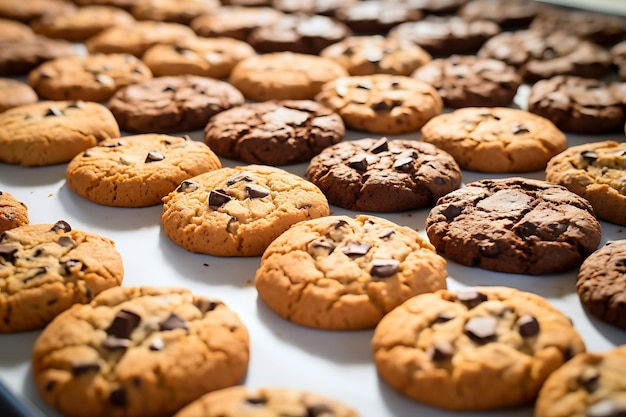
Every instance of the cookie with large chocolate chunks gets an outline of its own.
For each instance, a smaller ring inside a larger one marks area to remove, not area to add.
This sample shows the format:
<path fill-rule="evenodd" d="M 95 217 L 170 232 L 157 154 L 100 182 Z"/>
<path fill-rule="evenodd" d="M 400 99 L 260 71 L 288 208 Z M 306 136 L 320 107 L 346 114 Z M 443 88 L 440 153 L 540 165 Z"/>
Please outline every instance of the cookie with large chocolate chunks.
<path fill-rule="evenodd" d="M 5 191 L 0 191 L 0 233 L 10 229 L 29 224 L 28 207 L 9 193 Z"/>

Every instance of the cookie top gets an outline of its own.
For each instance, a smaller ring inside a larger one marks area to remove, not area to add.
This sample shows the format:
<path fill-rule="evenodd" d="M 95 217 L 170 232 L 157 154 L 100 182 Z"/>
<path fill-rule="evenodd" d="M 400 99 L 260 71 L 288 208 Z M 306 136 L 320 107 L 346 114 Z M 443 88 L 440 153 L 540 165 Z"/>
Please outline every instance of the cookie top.
<path fill-rule="evenodd" d="M 307 161 L 325 148 L 343 140 L 345 133 L 344 125 L 340 116 L 319 103 L 308 100 L 281 100 L 256 103 L 247 103 L 222 112 L 212 117 L 204 128 L 204 136 L 207 144 L 219 155 L 253 164 L 284 165 Z"/>
<path fill-rule="evenodd" d="M 332 59 L 347 69 L 350 75 L 367 75 L 379 73 L 402 75 L 409 75 L 415 70 L 431 60 L 430 54 L 420 47 L 409 41 L 374 35 L 369 36 L 354 36 L 348 37 L 323 49 L 319 54 L 323 57 Z"/>
<path fill-rule="evenodd" d="M 34 379 L 39 393 L 47 403 L 65 415 L 72 417 L 87 415 L 98 417 L 121 415 L 132 417 L 171 415 L 183 406 L 209 392 L 240 383 L 247 371 L 250 349 L 248 331 L 235 312 L 220 301 L 191 293 L 188 289 L 159 287 L 117 287 L 104 292 L 87 304 L 73 307 L 61 315 L 46 327 L 34 344 L 32 362 Z"/>
<path fill-rule="evenodd" d="M 613 43 L 622 39 L 626 34 L 626 19 L 621 16 L 590 12 L 589 10 L 576 10 L 560 8 L 552 8 L 549 10 L 541 13 L 531 22 L 530 29 L 546 34 L 553 33 L 557 31 L 567 33 L 573 36 L 604 45 Z"/>
<path fill-rule="evenodd" d="M 620 79 L 626 81 L 626 41 L 623 41 L 616 44 L 612 47 L 610 51 L 613 59 L 613 63 L 617 68 Z"/>
<path fill-rule="evenodd" d="M 344 24 L 330 17 L 319 15 L 295 14 L 286 14 L 276 22 L 254 29 L 247 38 L 247 42 L 257 51 L 261 53 L 284 51 L 316 55 L 324 48 L 343 39 L 353 32 Z"/>
<path fill-rule="evenodd" d="M 221 7 L 219 0 L 143 0 L 138 2 L 131 8 L 131 12 L 136 19 L 141 20 L 151 20 L 165 22 L 172 22 L 187 25 L 196 17 L 213 13 Z"/>
<path fill-rule="evenodd" d="M 163 199 L 164 206 L 161 219 L 166 235 L 177 244 L 190 251 L 217 256 L 259 256 L 272 241 L 292 225 L 300 221 L 329 215 L 328 202 L 320 190 L 308 181 L 281 169 L 262 165 L 249 165 L 232 168 L 225 168 L 205 173 L 182 182 L 177 189 Z"/>
<path fill-rule="evenodd" d="M 188 27 L 178 23 L 150 21 L 139 21 L 132 25 L 111 27 L 88 39 L 85 43 L 87 50 L 90 54 L 101 53 L 126 53 L 141 57 L 146 50 L 156 44 L 173 44 L 191 39 L 195 37 L 195 33 Z"/>
<path fill-rule="evenodd" d="M 340 77 L 347 75 L 347 71 L 339 64 L 330 59 L 313 55 L 288 52 L 274 52 L 250 57 L 238 63 L 231 72 L 230 82 L 237 88 L 249 99 L 257 101 L 273 100 L 301 100 L 312 99 L 320 90 L 323 84 Z"/>
<path fill-rule="evenodd" d="M 431 84 L 437 91 L 441 97 L 446 107 L 458 108 L 463 107 L 477 107 L 484 106 L 488 107 L 505 106 L 511 104 L 522 81 L 515 68 L 497 60 L 480 58 L 470 55 L 451 55 L 453 56 L 433 60 L 420 67 L 411 74 L 412 77 Z"/>
<path fill-rule="evenodd" d="M 0 293 L 0 333 L 16 332 L 43 328 L 56 316 L 77 303 L 88 303 L 98 294 L 107 289 L 121 284 L 124 273 L 122 259 L 112 240 L 95 234 L 72 229 L 67 222 L 61 220 L 54 224 L 25 225 L 3 232 L 0 236 L 0 279 L 2 286 Z"/>
<path fill-rule="evenodd" d="M 84 56 L 77 56 L 58 58 L 44 63 L 30 72 L 28 78 L 28 82 L 42 98 L 53 100 L 80 100 L 101 102 L 109 99 L 118 90 L 126 85 L 139 83 L 152 78 L 152 74 L 149 68 L 139 59 L 132 55 L 124 53 L 97 53 Z"/>
<path fill-rule="evenodd" d="M 302 13 L 314 15 L 320 15 L 333 16 L 337 9 L 348 4 L 355 4 L 361 0 L 272 0 L 271 4 L 274 8 L 282 11 L 286 13 Z"/>
<path fill-rule="evenodd" d="M 11 39 L 5 40 L 0 40 L 0 75 L 25 75 L 30 71 L 46 61 L 57 58 L 73 56 L 77 55 L 77 51 L 73 44 L 64 40 L 52 39 L 42 36 L 34 36 L 33 38 L 16 41 Z"/>
<path fill-rule="evenodd" d="M 417 131 L 429 120 L 441 113 L 443 106 L 442 100 L 436 90 L 429 84 L 406 76 L 386 74 L 374 74 L 363 76 L 348 76 L 335 79 L 324 84 L 315 99 L 340 114 L 347 126 L 357 130 L 383 134 L 399 134 Z"/>
<path fill-rule="evenodd" d="M 459 9 L 457 14 L 463 18 L 470 21 L 481 20 L 487 20 L 495 22 L 502 28 L 508 30 L 525 28 L 541 13 L 546 11 L 551 8 L 544 3 L 536 1 L 520 0 L 473 0 L 467 2 Z"/>
<path fill-rule="evenodd" d="M 601 228 L 588 201 L 560 186 L 543 181 L 524 178 L 513 177 L 502 179 L 487 179 L 473 182 L 440 198 L 437 204 L 430 212 L 426 220 L 426 230 L 428 237 L 439 253 L 465 266 L 474 266 L 501 272 L 536 275 L 566 271 L 578 265 L 592 252 L 596 249 L 600 241 Z"/>
<path fill-rule="evenodd" d="M 343 142 L 327 148 L 311 160 L 306 172 L 306 177 L 323 191 L 331 204 L 357 211 L 384 212 L 394 212 L 421 208 L 434 205 L 438 198 L 459 187 L 461 183 L 461 171 L 454 159 L 447 153 L 430 144 L 412 140 L 394 139 L 394 140 L 366 138 L 357 140 Z"/>
<path fill-rule="evenodd" d="M 492 410 L 528 404 L 533 401 L 547 377 L 572 357 L 585 351 L 584 343 L 569 319 L 540 296 L 508 287 L 477 287 L 454 291 L 442 290 L 413 297 L 386 315 L 377 326 L 372 339 L 375 363 L 380 376 L 391 386 L 405 395 L 420 402 L 448 410 L 461 411 Z"/>
<path fill-rule="evenodd" d="M 576 36 L 561 32 L 544 33 L 531 30 L 519 30 L 521 31 L 503 32 L 488 40 L 478 52 L 478 57 L 497 59 L 517 68 L 521 76 L 529 83 L 533 83 L 541 79 L 550 78 L 557 75 L 575 75 L 587 78 L 601 78 L 609 71 L 611 60 L 610 52 L 597 44 L 582 40 Z"/>
<path fill-rule="evenodd" d="M 557 417 L 579 415 L 593 417 L 618 416 L 626 413 L 626 403 L 624 399 L 623 376 L 626 371 L 626 346 L 619 346 L 604 352 L 589 352 L 578 355 L 553 373 L 546 381 L 540 392 L 534 408 L 534 417 Z"/>
<path fill-rule="evenodd" d="M 600 80 L 571 76 L 556 76 L 549 79 L 539 81 L 532 85 L 528 98 L 528 111 L 540 115 L 550 120 L 558 127 L 566 131 L 586 134 L 616 132 L 622 131 L 626 118 L 626 83 L 608 83 Z"/>
<path fill-rule="evenodd" d="M 219 8 L 211 14 L 200 16 L 192 20 L 190 26 L 199 36 L 208 37 L 230 37 L 245 41 L 251 32 L 255 29 L 266 25 L 270 25 L 279 21 L 284 14 L 280 11 L 272 8 L 263 6 L 251 7 L 238 6 L 223 6 Z"/>
<path fill-rule="evenodd" d="M 175 44 L 157 44 L 146 51 L 142 58 L 155 76 L 179 75 L 188 74 L 221 79 L 229 76 L 233 68 L 238 62 L 255 54 L 254 49 L 247 43 L 233 38 L 225 37 L 203 38 L 199 37 Z"/>
<path fill-rule="evenodd" d="M 205 126 L 210 117 L 222 111 L 244 103 L 244 96 L 235 88 L 226 82 L 210 78 L 191 75 L 180 75 L 159 77 L 140 83 L 129 85 L 121 89 L 111 98 L 108 105 L 123 130 L 146 133 L 153 133 L 183 132 L 199 129 Z"/>
<path fill-rule="evenodd" d="M 455 54 L 468 54 L 475 53 L 489 39 L 500 32 L 500 27 L 492 21 L 484 20 L 467 21 L 457 16 L 446 17 L 434 16 L 429 16 L 416 22 L 407 22 L 396 26 L 388 32 L 390 37 L 412 41 L 433 55 L 444 56 Z"/>
<path fill-rule="evenodd" d="M 0 18 L 0 42 L 12 41 L 19 42 L 26 40 L 33 39 L 35 35 L 34 31 L 27 25 L 23 23 L 13 20 L 9 19 Z"/>
<path fill-rule="evenodd" d="M 26 23 L 29 23 L 48 16 L 61 15 L 72 13 L 76 7 L 71 1 L 61 0 L 30 0 L 26 1 L 20 0 L 3 0 L 0 4 L 0 17 L 14 20 Z"/>
<path fill-rule="evenodd" d="M 142 207 L 160 204 L 162 197 L 170 193 L 184 180 L 208 171 L 221 168 L 221 163 L 217 156 L 203 143 L 186 138 L 157 134 L 144 134 L 102 141 L 98 146 L 90 148 L 72 159 L 68 165 L 66 172 L 67 185 L 75 192 L 89 200 L 103 205 L 121 207 Z"/>
<path fill-rule="evenodd" d="M 466 107 L 435 117 L 423 126 L 421 140 L 435 145 L 451 154 L 463 169 L 481 172 L 527 172 L 545 169 L 547 162 L 555 155 L 567 148 L 567 137 L 548 119 L 523 110 L 501 107 Z"/>
<path fill-rule="evenodd" d="M 346 216 L 328 216 L 298 223 L 285 232 L 270 244 L 264 253 L 255 276 L 255 284 L 260 298 L 274 311 L 287 320 L 309 327 L 331 330 L 349 330 L 373 328 L 385 314 L 412 296 L 445 288 L 447 273 L 444 259 L 435 253 L 434 249 L 417 231 L 374 216 L 359 215 L 354 218 Z"/>
<path fill-rule="evenodd" d="M 18 80 L 11 78 L 0 78 L 0 113 L 10 108 L 16 107 L 21 105 L 34 103 L 38 101 L 38 97 L 34 90 L 27 84 Z"/>
<path fill-rule="evenodd" d="M 25 166 L 36 166 L 49 165 L 66 162 L 79 153 L 105 139 L 120 137 L 120 131 L 114 117 L 106 107 L 98 103 L 77 101 L 44 101 L 12 108 L 0 114 L 0 146 L 0 162 Z"/>
<path fill-rule="evenodd" d="M 410 7 L 421 11 L 425 14 L 448 15 L 456 14 L 461 6 L 468 2 L 468 0 L 405 0 L 405 3 L 409 5 Z"/>
<path fill-rule="evenodd" d="M 28 208 L 24 203 L 18 200 L 8 192 L 0 190 L 0 233 L 10 229 L 29 224 Z"/>
<path fill-rule="evenodd" d="M 334 13 L 334 17 L 344 23 L 356 33 L 361 34 L 366 34 L 385 33 L 395 26 L 407 22 L 420 20 L 423 16 L 422 12 L 412 7 L 404 2 L 399 2 L 392 0 L 371 0 L 369 1 L 363 1 L 352 4 L 348 3 L 341 6 Z"/>
<path fill-rule="evenodd" d="M 546 180 L 566 187 L 571 191 L 583 197 L 591 203 L 598 218 L 614 223 L 626 226 L 626 185 L 623 180 L 626 173 L 626 143 L 620 143 L 613 141 L 598 141 L 570 147 L 550 160 L 546 168 Z"/>

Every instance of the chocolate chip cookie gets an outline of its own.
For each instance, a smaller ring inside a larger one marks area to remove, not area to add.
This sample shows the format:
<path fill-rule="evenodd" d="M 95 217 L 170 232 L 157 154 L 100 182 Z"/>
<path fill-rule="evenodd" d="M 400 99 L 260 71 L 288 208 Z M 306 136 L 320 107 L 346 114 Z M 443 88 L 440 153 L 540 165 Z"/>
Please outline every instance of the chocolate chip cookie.
<path fill-rule="evenodd" d="M 63 0 L 30 0 L 26 1 L 20 0 L 3 0 L 0 4 L 0 17 L 15 20 L 20 22 L 29 23 L 48 16 L 61 15 L 72 13 L 76 7 L 71 1 Z"/>
<path fill-rule="evenodd" d="M 617 224 L 626 226 L 626 185 L 623 180 L 626 175 L 626 143 L 619 143 L 615 141 L 598 141 L 570 147 L 550 160 L 546 168 L 546 180 L 566 187 L 571 191 L 585 198 L 593 207 L 594 211 L 598 218 Z"/>
<path fill-rule="evenodd" d="M 435 253 L 434 249 L 417 231 L 374 216 L 359 215 L 354 218 L 346 216 L 329 216 L 301 222 L 293 226 L 272 242 L 265 251 L 255 277 L 255 283 L 259 296 L 272 310 L 285 319 L 304 326 L 330 330 L 349 330 L 373 328 L 385 314 L 412 296 L 446 288 L 446 277 L 445 260 Z"/>
<path fill-rule="evenodd" d="M 566 137 L 551 121 L 523 110 L 501 107 L 466 107 L 435 117 L 423 126 L 421 139 L 446 151 L 453 156 L 461 168 L 481 172 L 527 172 L 545 169 L 548 160 L 568 147 Z"/>
<path fill-rule="evenodd" d="M 461 182 L 461 171 L 452 156 L 430 144 L 411 140 L 397 139 L 393 140 L 366 138 L 358 140 L 343 142 L 327 148 L 311 160 L 306 172 L 307 178 L 321 189 L 327 197 L 330 203 L 351 210 L 377 212 L 394 212 L 421 208 L 434 205 L 438 198 L 459 187 Z"/>
<path fill-rule="evenodd" d="M 347 126 L 354 129 L 373 133 L 388 134 L 401 134 L 417 131 L 429 120 L 442 112 L 443 103 L 438 93 L 430 84 L 405 76 L 386 74 L 374 74 L 365 76 L 350 76 L 338 78 L 323 85 L 320 92 L 315 96 L 316 100 L 340 114 Z"/>
<path fill-rule="evenodd" d="M 7 333 L 39 329 L 46 325 L 59 314 L 77 303 L 88 303 L 98 294 L 107 289 L 121 284 L 124 273 L 122 259 L 112 240 L 96 234 L 73 229 L 66 221 L 61 220 L 53 224 L 24 225 L 3 232 L 0 236 L 0 280 L 2 287 L 0 294 L 0 333 Z"/>
<path fill-rule="evenodd" d="M 190 26 L 198 36 L 207 37 L 229 37 L 245 41 L 251 32 L 255 29 L 266 25 L 270 25 L 280 20 L 284 13 L 271 7 L 259 6 L 253 6 L 247 7 L 233 5 L 235 6 L 223 6 L 210 14 L 199 16 L 191 21 Z"/>
<path fill-rule="evenodd" d="M 27 25 L 23 23 L 14 20 L 8 19 L 0 18 L 0 42 L 10 41 L 19 42 L 35 38 L 35 34 L 31 28 Z"/>
<path fill-rule="evenodd" d="M 371 0 L 357 2 L 353 4 L 347 3 L 338 8 L 334 13 L 334 17 L 345 24 L 358 34 L 378 34 L 385 33 L 395 26 L 407 22 L 420 20 L 423 16 L 422 12 L 417 9 L 412 7 L 404 2 L 400 2 L 392 0 Z"/>
<path fill-rule="evenodd" d="M 28 84 L 13 78 L 0 78 L 0 113 L 8 109 L 22 105 L 34 103 L 38 101 L 38 97 L 36 93 Z"/>
<path fill-rule="evenodd" d="M 182 181 L 205 172 L 221 168 L 221 163 L 217 156 L 203 143 L 186 138 L 157 134 L 145 134 L 101 141 L 99 145 L 88 149 L 71 160 L 66 170 L 66 178 L 68 187 L 86 199 L 102 205 L 121 207 L 142 207 L 160 204 L 162 198 L 176 188 Z"/>
<path fill-rule="evenodd" d="M 336 11 L 342 6 L 351 5 L 359 2 L 361 0 L 272 0 L 271 3 L 272 7 L 286 13 L 294 13 L 292 14 L 303 13 L 313 15 L 317 14 L 318 15 L 333 16 Z"/>
<path fill-rule="evenodd" d="M 495 22 L 503 29 L 510 30 L 527 28 L 539 14 L 551 9 L 544 3 L 536 1 L 520 0 L 472 0 L 467 2 L 459 9 L 457 14 L 463 18 L 470 21 L 481 20 L 487 20 Z"/>
<path fill-rule="evenodd" d="M 500 272 L 535 275 L 566 271 L 580 264 L 600 244 L 601 228 L 588 201 L 559 185 L 533 179 L 513 177 L 504 179 L 486 179 L 473 182 L 440 198 L 437 204 L 430 212 L 426 220 L 426 233 L 438 252 L 452 260 L 466 266 L 475 266 Z"/>
<path fill-rule="evenodd" d="M 113 115 L 105 106 L 94 102 L 70 101 L 44 101 L 12 108 L 0 114 L 0 146 L 0 162 L 25 166 L 37 166 L 57 164 L 69 161 L 76 155 L 106 139 L 120 137 L 120 131 Z"/>
<path fill-rule="evenodd" d="M 163 199 L 164 206 L 161 218 L 165 233 L 171 240 L 189 251 L 217 256 L 259 256 L 273 240 L 294 224 L 300 221 L 329 215 L 328 202 L 320 190 L 314 185 L 298 176 L 278 168 L 259 165 L 249 165 L 232 168 L 224 168 L 208 172 L 184 181 L 172 192 Z"/>
<path fill-rule="evenodd" d="M 459 411 L 494 410 L 529 404 L 534 400 L 545 380 L 569 359 L 585 351 L 584 343 L 569 319 L 541 296 L 507 287 L 476 287 L 454 291 L 442 290 L 413 297 L 386 315 L 376 327 L 372 341 L 375 363 L 379 374 L 390 386 L 408 397 L 423 403 L 448 410 Z"/>
<path fill-rule="evenodd" d="M 309 100 L 281 100 L 256 103 L 247 103 L 222 112 L 212 117 L 204 128 L 204 139 L 211 149 L 221 156 L 254 164 L 284 165 L 307 161 L 325 148 L 341 141 L 345 134 L 344 124 L 340 116 L 319 103 Z"/>
<path fill-rule="evenodd" d="M 187 25 L 196 17 L 205 15 L 209 15 L 217 11 L 221 6 L 219 0 L 143 0 L 136 3 L 131 9 L 133 16 L 139 20 L 151 20 L 165 22 L 172 22 Z"/>
<path fill-rule="evenodd" d="M 0 40 L 0 75 L 27 75 L 28 72 L 45 62 L 56 58 L 73 56 L 77 55 L 77 51 L 74 45 L 68 41 L 40 36 L 34 36 L 33 38 L 18 41 L 12 40 Z"/>
<path fill-rule="evenodd" d="M 225 82 L 210 78 L 191 75 L 180 75 L 159 77 L 140 83 L 129 85 L 117 91 L 109 101 L 108 106 L 123 130 L 145 133 L 161 133 L 182 132 L 196 130 L 205 126 L 210 117 L 220 112 L 243 103 L 245 98 L 237 89 Z"/>
<path fill-rule="evenodd" d="M 73 307 L 57 317 L 40 335 L 33 346 L 32 369 L 38 392 L 49 405 L 69 417 L 89 416 L 98 417 L 121 415 L 132 417 L 170 416 L 183 406 L 209 392 L 238 384 L 244 378 L 248 365 L 250 348 L 248 331 L 235 312 L 219 300 L 193 294 L 188 289 L 157 287 L 117 287 L 104 292 L 87 304 Z"/>
<path fill-rule="evenodd" d="M 556 32 L 563 32 L 586 40 L 604 45 L 610 44 L 620 40 L 626 35 L 626 18 L 619 16 L 592 12 L 588 10 L 580 10 L 560 8 L 553 8 L 549 10 L 541 13 L 532 21 L 530 28 L 532 30 L 546 34 L 550 34 Z"/>
<path fill-rule="evenodd" d="M 29 224 L 28 207 L 22 202 L 18 200 L 12 195 L 5 191 L 0 191 L 0 233 L 10 229 Z"/>
<path fill-rule="evenodd" d="M 626 81 L 626 41 L 615 44 L 610 50 L 612 57 L 614 65 L 617 69 L 618 74 L 621 80 Z"/>

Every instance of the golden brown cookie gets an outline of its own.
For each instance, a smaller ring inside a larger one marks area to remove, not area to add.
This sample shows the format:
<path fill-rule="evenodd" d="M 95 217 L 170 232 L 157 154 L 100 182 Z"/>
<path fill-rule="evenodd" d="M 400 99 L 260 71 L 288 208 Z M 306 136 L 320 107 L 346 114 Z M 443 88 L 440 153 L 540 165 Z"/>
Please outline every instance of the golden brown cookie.
<path fill-rule="evenodd" d="M 217 11 L 221 6 L 219 0 L 140 0 L 131 8 L 131 12 L 136 19 L 141 20 L 149 20 L 165 22 L 172 22 L 187 25 L 196 17 L 206 15 L 210 15 Z"/>
<path fill-rule="evenodd" d="M 27 25 L 23 23 L 14 20 L 8 19 L 0 18 L 0 42 L 10 41 L 14 41 L 19 42 L 35 38 L 35 34 L 31 28 Z"/>
<path fill-rule="evenodd" d="M 34 103 L 38 101 L 38 97 L 36 93 L 28 84 L 13 78 L 0 78 L 0 113 L 8 109 L 22 105 Z"/>
<path fill-rule="evenodd" d="M 244 41 L 254 29 L 277 22 L 284 14 L 278 10 L 265 6 L 251 6 L 227 5 L 219 8 L 212 13 L 196 17 L 191 21 L 190 26 L 197 35 L 204 37 L 229 37 Z"/>
<path fill-rule="evenodd" d="M 71 1 L 63 0 L 2 0 L 0 3 L 0 17 L 14 20 L 26 23 L 29 23 L 48 16 L 62 15 L 72 13 L 76 7 Z"/>
<path fill-rule="evenodd" d="M 5 191 L 0 191 L 0 233 L 10 229 L 29 224 L 28 208 L 24 203 L 18 200 L 12 195 Z"/>
<path fill-rule="evenodd" d="M 77 49 L 73 44 L 67 41 L 58 39 L 53 39 L 42 36 L 34 36 L 32 38 L 18 41 L 14 40 L 0 40 L 0 75 L 26 75 L 30 71 L 46 61 L 62 57 L 68 57 L 77 55 Z"/>

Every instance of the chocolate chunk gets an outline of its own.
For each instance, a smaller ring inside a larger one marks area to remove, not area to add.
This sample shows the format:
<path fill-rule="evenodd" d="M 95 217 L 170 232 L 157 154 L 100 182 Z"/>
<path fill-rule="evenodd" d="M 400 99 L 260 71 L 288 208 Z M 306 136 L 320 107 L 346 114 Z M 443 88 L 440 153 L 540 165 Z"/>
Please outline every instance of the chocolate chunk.
<path fill-rule="evenodd" d="M 55 223 L 51 229 L 51 231 L 55 232 L 61 230 L 59 231 L 69 232 L 72 230 L 70 224 L 63 220 L 60 220 Z"/>
<path fill-rule="evenodd" d="M 74 242 L 72 238 L 68 236 L 62 236 L 57 240 L 57 244 L 63 247 L 72 247 L 74 246 Z"/>
<path fill-rule="evenodd" d="M 306 407 L 306 417 L 312 417 L 333 416 L 337 414 L 327 405 L 320 403 L 312 404 Z"/>
<path fill-rule="evenodd" d="M 496 340 L 497 336 L 496 331 L 497 321 L 494 317 L 488 316 L 476 316 L 467 321 L 464 328 L 466 334 L 474 341 L 480 343 L 487 343 Z"/>
<path fill-rule="evenodd" d="M 393 275 L 398 272 L 399 262 L 398 260 L 390 259 L 373 259 L 371 268 L 370 273 L 372 277 L 386 278 Z"/>
<path fill-rule="evenodd" d="M 404 157 L 396 160 L 393 165 L 393 168 L 397 170 L 402 172 L 406 172 L 410 171 L 413 166 L 414 160 L 413 158 L 408 157 Z"/>
<path fill-rule="evenodd" d="M 328 255 L 334 251 L 335 247 L 334 245 L 323 238 L 318 238 L 308 243 L 307 250 L 310 254 L 315 255 Z"/>
<path fill-rule="evenodd" d="M 63 113 L 63 112 L 56 107 L 54 106 L 50 106 L 52 107 L 49 107 L 44 115 L 46 117 L 53 116 L 57 116 L 57 117 L 65 115 Z"/>
<path fill-rule="evenodd" d="M 220 189 L 221 190 L 213 190 L 210 192 L 208 202 L 210 207 L 219 207 L 231 200 L 231 198 L 225 191 Z"/>
<path fill-rule="evenodd" d="M 177 187 L 176 191 L 179 192 L 189 192 L 197 190 L 199 186 L 196 182 L 189 180 L 185 180 L 181 182 L 181 184 Z"/>
<path fill-rule="evenodd" d="M 197 55 L 194 51 L 188 48 L 181 46 L 176 45 L 178 46 L 174 46 L 175 51 L 179 54 L 189 59 L 194 59 Z"/>
<path fill-rule="evenodd" d="M 250 184 L 245 187 L 247 195 L 250 199 L 268 197 L 266 196 L 270 195 L 270 191 L 267 189 L 261 186 L 254 184 Z"/>
<path fill-rule="evenodd" d="M 137 327 L 141 320 L 140 316 L 130 311 L 126 310 L 120 310 L 116 315 L 110 326 L 104 331 L 109 335 L 113 336 L 117 338 L 126 339 L 130 339 L 130 334 L 131 336 L 133 330 Z"/>
<path fill-rule="evenodd" d="M 205 298 L 197 297 L 193 302 L 196 307 L 204 314 L 210 311 L 213 311 L 218 306 L 218 302 L 213 301 Z"/>
<path fill-rule="evenodd" d="M 45 274 L 47 272 L 47 268 L 45 267 L 39 267 L 35 268 L 32 268 L 30 271 L 29 276 L 26 277 L 22 279 L 22 283 L 26 283 L 36 278 L 41 275 Z"/>
<path fill-rule="evenodd" d="M 177 315 L 172 312 L 166 319 L 159 324 L 160 331 L 167 331 L 177 329 L 188 329 L 188 323 L 184 319 Z"/>
<path fill-rule="evenodd" d="M 148 163 L 164 160 L 166 156 L 162 153 L 157 151 L 150 151 L 146 157 L 145 161 L 143 162 Z"/>
<path fill-rule="evenodd" d="M 376 154 L 383 152 L 388 151 L 388 142 L 387 138 L 381 138 L 371 147 L 367 150 L 370 152 Z"/>
<path fill-rule="evenodd" d="M 511 129 L 514 135 L 529 133 L 530 133 L 530 131 L 525 125 L 521 124 L 514 124 Z"/>
<path fill-rule="evenodd" d="M 266 398 L 254 397 L 249 397 L 245 399 L 246 403 L 252 405 L 263 405 L 267 403 L 267 399 Z"/>
<path fill-rule="evenodd" d="M 531 315 L 523 315 L 518 318 L 517 322 L 518 330 L 521 336 L 525 338 L 534 336 L 538 334 L 540 329 L 539 323 L 535 317 Z"/>
<path fill-rule="evenodd" d="M 357 257 L 364 256 L 369 250 L 371 248 L 371 244 L 364 242 L 354 242 L 350 241 L 342 248 L 342 252 L 346 255 L 350 257 Z"/>
<path fill-rule="evenodd" d="M 227 179 L 227 185 L 230 185 L 229 186 L 242 181 L 249 182 L 253 181 L 252 180 L 252 179 L 248 174 L 244 172 L 240 172 L 232 176 Z"/>
<path fill-rule="evenodd" d="M 119 407 L 126 407 L 128 401 L 127 394 L 124 388 L 119 388 L 112 390 L 109 396 L 109 402 L 113 405 Z"/>
<path fill-rule="evenodd" d="M 585 162 L 589 163 L 593 163 L 594 162 L 598 159 L 598 155 L 595 152 L 591 151 L 583 151 L 582 153 L 581 151 L 581 156 Z"/>
<path fill-rule="evenodd" d="M 533 223 L 529 221 L 525 221 L 524 223 L 520 224 L 518 228 L 517 229 L 519 230 L 519 234 L 523 237 L 529 237 L 537 234 L 537 226 Z"/>
<path fill-rule="evenodd" d="M 385 229 L 380 233 L 378 237 L 383 240 L 388 240 L 395 232 L 395 230 L 391 228 L 386 228 L 388 229 Z"/>
<path fill-rule="evenodd" d="M 600 373 L 596 368 L 588 367 L 582 370 L 578 378 L 578 381 L 581 386 L 584 387 L 587 392 L 592 393 L 599 387 Z"/>
<path fill-rule="evenodd" d="M 44 249 L 40 248 L 38 248 L 38 250 L 37 248 L 33 254 L 33 257 L 37 257 L 41 256 L 44 252 Z"/>
<path fill-rule="evenodd" d="M 100 73 L 96 73 L 94 76 L 95 81 L 98 83 L 105 85 L 114 86 L 115 82 L 113 78 L 105 74 Z"/>
<path fill-rule="evenodd" d="M 100 365 L 96 362 L 84 362 L 82 363 L 77 363 L 72 365 L 72 372 L 73 376 L 77 376 L 90 372 L 98 372 L 100 369 Z"/>
<path fill-rule="evenodd" d="M 434 323 L 444 323 L 456 318 L 456 314 L 455 314 L 451 312 L 440 312 L 435 319 Z"/>
<path fill-rule="evenodd" d="M 78 260 L 74 259 L 68 259 L 70 260 L 65 260 L 60 262 L 61 266 L 63 267 L 66 274 L 71 274 L 73 270 L 74 271 L 78 271 L 82 270 L 84 266 L 82 262 Z"/>
<path fill-rule="evenodd" d="M 165 86 L 167 87 L 163 88 L 162 92 L 175 92 L 176 90 L 176 88 L 172 86 Z"/>
<path fill-rule="evenodd" d="M 356 88 L 361 89 L 367 90 L 371 90 L 372 89 L 372 85 L 369 83 L 360 83 L 356 85 Z"/>
<path fill-rule="evenodd" d="M 5 259 L 6 261 L 11 262 L 14 260 L 16 252 L 18 251 L 18 247 L 13 245 L 7 244 L 0 244 L 0 257 Z"/>
<path fill-rule="evenodd" d="M 390 111 L 392 109 L 396 106 L 395 102 L 385 99 L 384 99 L 374 103 L 369 107 L 376 112 Z"/>
<path fill-rule="evenodd" d="M 99 146 L 110 148 L 112 148 L 122 146 L 124 145 L 124 143 L 120 141 L 107 141 L 106 142 L 102 142 Z"/>
<path fill-rule="evenodd" d="M 347 221 L 343 220 L 340 220 L 335 224 L 334 229 L 337 230 L 348 224 Z"/>
<path fill-rule="evenodd" d="M 605 398 L 595 403 L 588 406 L 587 411 L 587 417 L 626 417 L 626 407 L 619 404 L 610 398 Z"/>
<path fill-rule="evenodd" d="M 351 158 L 347 161 L 347 164 L 350 168 L 363 172 L 367 170 L 368 163 L 366 155 L 362 154 L 363 155 L 356 155 Z"/>
<path fill-rule="evenodd" d="M 447 341 L 439 341 L 435 342 L 428 352 L 432 360 L 437 361 L 442 361 L 450 359 L 454 354 L 455 350 L 451 343 Z"/>
<path fill-rule="evenodd" d="M 468 309 L 471 309 L 483 302 L 487 300 L 487 296 L 484 294 L 474 290 L 464 290 L 457 292 L 456 296 L 459 301 L 466 305 Z"/>
<path fill-rule="evenodd" d="M 127 349 L 130 345 L 130 340 L 125 338 L 119 338 L 112 336 L 108 336 L 102 343 L 103 347 L 110 350 Z"/>
<path fill-rule="evenodd" d="M 149 349 L 152 351 L 159 351 L 163 349 L 165 345 L 164 344 L 163 340 L 161 338 L 155 337 L 150 344 Z"/>
<path fill-rule="evenodd" d="M 77 100 L 79 101 L 74 101 L 70 103 L 67 107 L 68 108 L 81 108 L 81 109 L 85 107 L 85 102 L 81 100 Z"/>
<path fill-rule="evenodd" d="M 446 206 L 440 213 L 444 215 L 448 221 L 451 221 L 462 213 L 462 208 L 457 206 L 451 205 Z"/>

